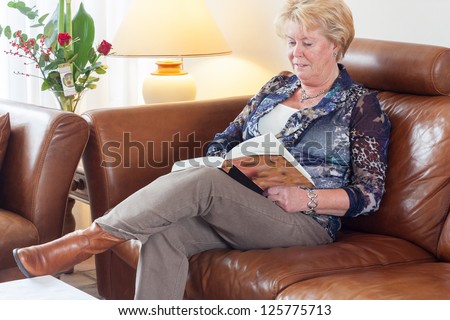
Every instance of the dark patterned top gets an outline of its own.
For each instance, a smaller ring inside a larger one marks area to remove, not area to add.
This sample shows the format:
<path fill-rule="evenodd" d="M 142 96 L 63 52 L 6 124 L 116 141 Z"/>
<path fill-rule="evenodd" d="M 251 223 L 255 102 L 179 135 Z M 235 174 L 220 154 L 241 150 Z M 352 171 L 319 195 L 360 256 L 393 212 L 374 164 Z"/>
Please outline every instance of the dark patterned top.
<path fill-rule="evenodd" d="M 356 216 L 373 212 L 377 210 L 384 191 L 384 184 L 387 165 L 387 153 L 390 129 L 390 122 L 380 107 L 376 92 L 370 91 L 352 80 L 343 66 L 339 65 L 340 73 L 330 90 L 315 107 L 300 110 L 291 116 L 283 129 L 277 136 L 284 145 L 311 176 L 317 189 L 343 188 L 349 196 L 350 207 L 344 216 Z M 249 101 L 243 110 L 224 132 L 217 134 L 208 148 L 208 155 L 218 155 L 223 156 L 234 146 L 243 141 L 259 135 L 258 126 L 259 119 L 292 95 L 301 85 L 299 79 L 294 76 L 275 76 L 253 97 Z M 313 218 L 325 228 L 333 239 L 342 224 L 338 216 L 313 214 Z"/>

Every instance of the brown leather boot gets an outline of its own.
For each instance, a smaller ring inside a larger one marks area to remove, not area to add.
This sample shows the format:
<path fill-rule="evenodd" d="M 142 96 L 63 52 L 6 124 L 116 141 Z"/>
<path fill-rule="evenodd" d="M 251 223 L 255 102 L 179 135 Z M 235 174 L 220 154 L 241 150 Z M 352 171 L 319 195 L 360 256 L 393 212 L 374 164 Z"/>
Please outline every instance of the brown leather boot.
<path fill-rule="evenodd" d="M 87 259 L 93 255 L 103 252 L 112 247 L 127 240 L 112 236 L 95 223 L 93 223 L 87 229 L 75 231 L 53 241 L 40 245 L 17 249 L 12 250 L 16 262 L 22 273 L 28 278 L 45 275 L 57 275 L 71 268 L 75 265 Z"/>

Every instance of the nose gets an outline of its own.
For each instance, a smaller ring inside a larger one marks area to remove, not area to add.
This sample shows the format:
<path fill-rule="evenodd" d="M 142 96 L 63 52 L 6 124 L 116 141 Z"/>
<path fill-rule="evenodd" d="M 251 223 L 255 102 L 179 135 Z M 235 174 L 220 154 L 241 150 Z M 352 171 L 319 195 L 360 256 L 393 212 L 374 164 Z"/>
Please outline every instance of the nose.
<path fill-rule="evenodd" d="M 293 47 L 293 56 L 295 57 L 299 57 L 303 56 L 303 49 L 301 45 L 297 44 Z"/>

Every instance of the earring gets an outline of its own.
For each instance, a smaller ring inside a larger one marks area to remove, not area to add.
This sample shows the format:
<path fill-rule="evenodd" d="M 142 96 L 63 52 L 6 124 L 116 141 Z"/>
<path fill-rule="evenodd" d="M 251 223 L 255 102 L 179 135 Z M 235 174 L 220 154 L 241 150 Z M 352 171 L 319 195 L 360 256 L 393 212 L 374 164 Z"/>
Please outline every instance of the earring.
<path fill-rule="evenodd" d="M 333 54 L 333 57 L 337 57 L 337 52 L 333 52 L 332 56 Z"/>

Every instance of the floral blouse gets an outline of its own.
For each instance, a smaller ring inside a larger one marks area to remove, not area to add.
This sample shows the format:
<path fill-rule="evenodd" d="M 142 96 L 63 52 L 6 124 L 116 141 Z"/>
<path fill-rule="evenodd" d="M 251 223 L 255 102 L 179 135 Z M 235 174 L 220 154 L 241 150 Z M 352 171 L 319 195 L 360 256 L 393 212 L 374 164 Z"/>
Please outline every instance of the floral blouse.
<path fill-rule="evenodd" d="M 316 106 L 298 111 L 291 116 L 277 137 L 311 176 L 317 189 L 343 188 L 347 193 L 350 201 L 350 206 L 345 216 L 356 216 L 373 212 L 377 210 L 384 191 L 384 186 L 387 164 L 387 153 L 390 130 L 390 122 L 380 107 L 376 92 L 370 91 L 352 80 L 343 66 L 339 65 L 340 73 L 330 90 Z M 231 148 L 243 141 L 259 135 L 258 126 L 259 119 L 292 95 L 302 85 L 296 75 L 286 76 L 279 75 L 272 78 L 255 96 L 250 99 L 244 109 L 222 133 L 217 134 L 208 147 L 207 154 L 224 156 Z M 313 214 L 313 218 L 326 229 L 330 236 L 334 239 L 341 225 L 339 217 L 331 215 Z"/>

